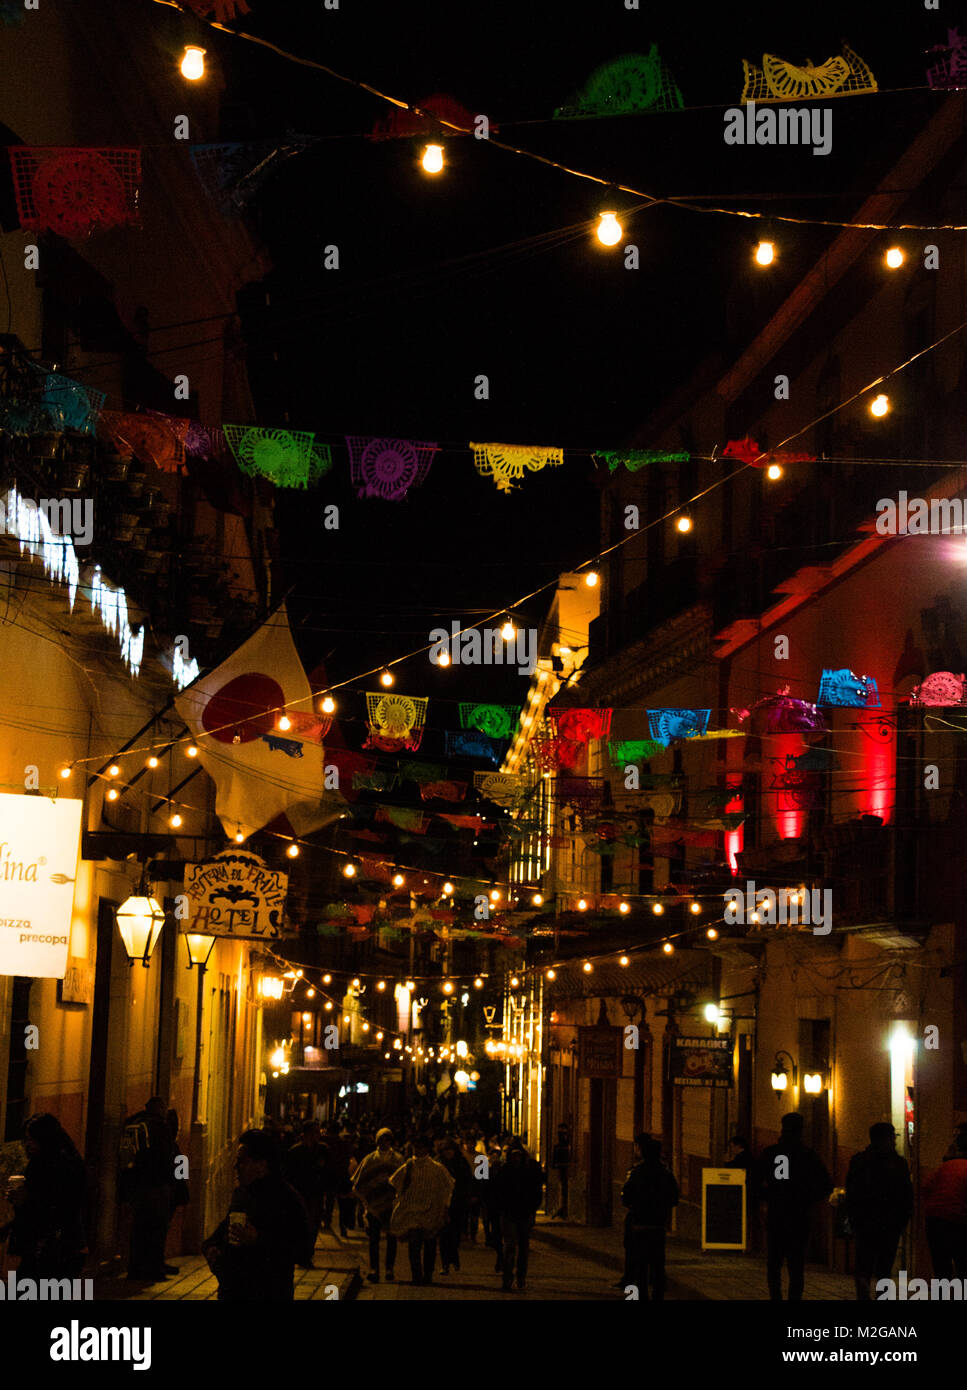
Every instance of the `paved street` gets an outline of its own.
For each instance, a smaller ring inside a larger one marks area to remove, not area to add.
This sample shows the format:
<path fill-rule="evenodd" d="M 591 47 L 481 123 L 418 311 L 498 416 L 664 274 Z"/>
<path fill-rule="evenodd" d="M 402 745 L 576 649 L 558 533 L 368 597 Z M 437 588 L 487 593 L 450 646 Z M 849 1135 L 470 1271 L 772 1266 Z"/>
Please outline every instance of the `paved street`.
<path fill-rule="evenodd" d="M 620 1226 L 602 1229 L 539 1218 L 531 1243 L 531 1257 L 526 1292 L 503 1293 L 494 1266 L 494 1253 L 482 1244 L 482 1232 L 476 1245 L 463 1242 L 460 1271 L 443 1276 L 438 1261 L 433 1286 L 412 1286 L 404 1247 L 397 1256 L 395 1282 L 374 1284 L 367 1281 L 368 1249 L 364 1234 L 357 1229 L 344 1238 L 331 1232 L 321 1232 L 316 1248 L 315 1269 L 296 1269 L 295 1299 L 320 1301 L 332 1298 L 334 1288 L 340 1300 L 379 1301 L 476 1301 L 480 1300 L 619 1301 L 625 1297 L 619 1284 L 623 1267 Z M 670 1236 L 667 1249 L 668 1301 L 706 1300 L 725 1301 L 765 1301 L 767 1296 L 764 1261 L 755 1255 L 703 1252 L 693 1245 Z M 217 1285 L 201 1255 L 173 1259 L 180 1272 L 157 1284 L 130 1283 L 119 1277 L 102 1278 L 95 1283 L 98 1300 L 200 1301 L 216 1299 Z M 814 1266 L 807 1267 L 805 1301 L 851 1301 L 855 1295 L 851 1277 Z"/>

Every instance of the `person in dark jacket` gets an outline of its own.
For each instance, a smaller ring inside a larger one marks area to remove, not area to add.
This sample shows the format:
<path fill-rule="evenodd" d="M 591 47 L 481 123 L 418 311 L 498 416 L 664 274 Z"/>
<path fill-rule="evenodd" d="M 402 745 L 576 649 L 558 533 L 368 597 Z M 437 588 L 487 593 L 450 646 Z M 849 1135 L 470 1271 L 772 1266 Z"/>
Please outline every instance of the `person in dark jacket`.
<path fill-rule="evenodd" d="M 158 1281 L 178 1272 L 177 1267 L 165 1263 L 165 1247 L 173 1206 L 177 1149 L 168 1120 L 165 1099 L 155 1096 L 148 1100 L 143 1110 L 126 1121 L 125 1128 L 139 1126 L 145 1138 L 129 1175 L 129 1185 L 126 1195 L 133 1208 L 127 1279 Z"/>
<path fill-rule="evenodd" d="M 519 1139 L 511 1141 L 506 1158 L 492 1178 L 494 1205 L 500 1217 L 502 1244 L 501 1265 L 503 1291 L 510 1291 L 516 1266 L 516 1288 L 521 1291 L 525 1289 L 529 1250 L 530 1232 L 543 1196 L 543 1173 L 539 1164 L 528 1155 Z"/>
<path fill-rule="evenodd" d="M 770 1298 L 774 1301 L 782 1301 L 782 1265 L 787 1261 L 789 1270 L 788 1301 L 799 1301 L 803 1298 L 805 1253 L 810 1231 L 814 1204 L 829 1196 L 833 1186 L 829 1173 L 816 1153 L 802 1142 L 803 1118 L 796 1111 L 782 1117 L 779 1143 L 766 1147 L 760 1158 L 756 1176 L 756 1191 L 766 1199 L 767 1275 Z"/>
<path fill-rule="evenodd" d="M 445 1276 L 451 1269 L 460 1270 L 459 1247 L 461 1238 L 466 1230 L 470 1201 L 472 1181 L 471 1167 L 454 1138 L 447 1136 L 441 1142 L 438 1149 L 438 1158 L 454 1180 L 454 1187 L 451 1197 L 447 1220 L 440 1234 L 440 1248 L 441 1270 Z"/>
<path fill-rule="evenodd" d="M 84 1219 L 85 1195 L 85 1173 L 83 1163 L 73 1143 L 56 1118 L 49 1113 L 31 1117 L 25 1126 L 23 1143 L 29 1158 L 22 1187 L 8 1191 L 8 1199 L 15 1210 L 7 1253 L 20 1256 L 18 1275 L 23 1278 L 74 1278 L 80 1275 L 86 1251 Z"/>
<path fill-rule="evenodd" d="M 339 1124 L 333 1120 L 327 1126 L 324 1142 L 327 1156 L 326 1160 L 323 1205 L 323 1229 L 330 1229 L 334 1206 L 338 1213 L 340 1233 L 344 1239 L 348 1236 L 348 1205 L 353 1205 L 350 1168 L 353 1155 L 348 1140 L 340 1134 Z"/>
<path fill-rule="evenodd" d="M 881 1122 L 869 1128 L 870 1146 L 851 1158 L 846 1181 L 846 1213 L 856 1240 L 854 1280 L 857 1300 L 871 1300 L 870 1280 L 890 1279 L 900 1237 L 913 1211 L 913 1191 L 908 1163 L 895 1151 L 896 1132 L 891 1123 Z"/>
<path fill-rule="evenodd" d="M 248 1130 L 240 1138 L 235 1167 L 239 1184 L 233 1194 L 227 1215 L 201 1248 L 218 1282 L 219 1301 L 286 1301 L 294 1299 L 294 1266 L 306 1248 L 309 1232 L 308 1216 L 300 1196 L 280 1175 L 280 1151 L 273 1137 L 260 1130 Z"/>
<path fill-rule="evenodd" d="M 308 1268 L 313 1267 L 315 1244 L 322 1219 L 327 1151 L 321 1140 L 319 1123 L 313 1119 L 303 1123 L 301 1140 L 288 1150 L 284 1164 L 284 1176 L 300 1195 L 306 1208 L 310 1232 L 310 1239 L 298 1262 Z"/>
<path fill-rule="evenodd" d="M 560 1199 L 555 1218 L 566 1220 L 568 1215 L 569 1187 L 569 1176 L 571 1157 L 570 1133 L 567 1125 L 560 1125 L 557 1132 L 557 1140 L 553 1147 L 551 1157 L 551 1167 L 557 1176 Z"/>
<path fill-rule="evenodd" d="M 639 1301 L 649 1301 L 649 1277 L 655 1301 L 664 1300 L 665 1284 L 665 1237 L 672 1211 L 679 1201 L 679 1187 L 671 1171 L 661 1162 L 661 1144 L 643 1132 L 636 1137 L 634 1149 L 637 1161 L 629 1172 L 621 1193 L 622 1201 L 628 1209 L 625 1225 L 628 1281 L 637 1287 Z"/>

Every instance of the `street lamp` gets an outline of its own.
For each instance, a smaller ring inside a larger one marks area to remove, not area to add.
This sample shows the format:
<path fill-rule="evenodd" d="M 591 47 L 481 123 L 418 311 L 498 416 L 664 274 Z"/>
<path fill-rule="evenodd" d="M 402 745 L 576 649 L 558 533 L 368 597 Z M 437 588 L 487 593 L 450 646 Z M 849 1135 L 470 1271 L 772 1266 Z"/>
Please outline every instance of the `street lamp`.
<path fill-rule="evenodd" d="M 129 896 L 116 911 L 116 919 L 123 945 L 131 967 L 138 958 L 146 968 L 165 921 L 165 913 L 154 897 L 148 896 L 146 883 L 143 877 L 138 893 Z"/>
<path fill-rule="evenodd" d="M 793 1088 L 798 1084 L 798 1070 L 793 1058 L 788 1052 L 781 1050 L 776 1054 L 771 1076 L 772 1089 L 778 1093 L 786 1092 L 791 1074 Z M 789 1068 L 783 1062 L 783 1058 L 788 1059 Z"/>
<path fill-rule="evenodd" d="M 209 959 L 217 939 L 216 937 L 200 933 L 184 933 L 189 960 L 188 969 L 197 966 L 202 974 L 205 970 Z"/>

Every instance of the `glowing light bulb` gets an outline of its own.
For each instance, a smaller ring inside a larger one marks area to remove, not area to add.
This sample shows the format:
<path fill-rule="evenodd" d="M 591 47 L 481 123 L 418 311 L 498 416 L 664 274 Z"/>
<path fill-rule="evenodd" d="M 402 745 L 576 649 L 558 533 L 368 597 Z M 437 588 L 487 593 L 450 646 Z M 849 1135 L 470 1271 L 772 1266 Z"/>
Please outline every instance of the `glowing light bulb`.
<path fill-rule="evenodd" d="M 351 1021 L 350 1015 L 344 1013 L 343 1020 L 345 1024 L 349 1024 Z"/>
<path fill-rule="evenodd" d="M 490 901 L 497 903 L 500 900 L 501 894 L 499 890 L 494 889 L 489 893 Z"/>
<path fill-rule="evenodd" d="M 391 672 L 387 669 L 382 672 L 380 676 L 380 681 L 383 686 L 387 688 L 391 687 L 394 683 L 395 678 Z"/>
<path fill-rule="evenodd" d="M 321 702 L 321 709 L 323 713 L 330 714 L 334 712 L 336 707 L 335 702 L 332 697 L 327 695 Z"/>
<path fill-rule="evenodd" d="M 386 987 L 386 984 L 384 980 L 378 980 L 376 987 L 378 991 L 384 991 Z"/>
<path fill-rule="evenodd" d="M 546 977 L 548 980 L 552 980 L 556 979 L 556 972 L 553 968 L 546 970 Z"/>
<path fill-rule="evenodd" d="M 662 949 L 665 954 L 669 954 L 673 953 L 674 949 L 673 945 L 670 941 L 666 941 L 663 945 Z"/>
<path fill-rule="evenodd" d="M 599 214 L 599 221 L 596 231 L 596 235 L 601 244 L 609 247 L 617 244 L 622 239 L 623 231 L 614 211 L 604 211 Z"/>
<path fill-rule="evenodd" d="M 115 788 L 110 788 L 107 793 L 107 800 L 114 801 L 119 798 L 119 791 Z"/>
<path fill-rule="evenodd" d="M 535 893 L 532 898 L 532 904 L 536 906 L 541 906 L 544 901 L 542 894 L 538 893 Z"/>
<path fill-rule="evenodd" d="M 696 915 L 701 912 L 701 906 L 699 902 L 693 901 L 690 905 L 689 909 L 691 913 Z"/>
<path fill-rule="evenodd" d="M 354 877 L 356 874 L 356 869 L 355 865 L 351 863 L 347 863 L 344 867 L 342 872 L 345 877 L 350 878 Z"/>
<path fill-rule="evenodd" d="M 770 241 L 760 241 L 756 247 L 755 256 L 756 263 L 761 266 L 767 266 L 773 263 L 775 256 L 775 245 Z"/>
<path fill-rule="evenodd" d="M 430 174 L 436 174 L 442 171 L 444 165 L 443 146 L 435 144 L 426 145 L 421 163 L 424 171 Z"/>
<path fill-rule="evenodd" d="M 405 876 L 401 873 L 398 872 L 393 875 L 392 882 L 395 887 L 399 888 L 405 885 Z"/>
<path fill-rule="evenodd" d="M 333 1003 L 331 1001 L 327 1001 L 324 1007 L 326 1011 L 332 1011 L 333 1007 Z"/>
<path fill-rule="evenodd" d="M 685 534 L 691 531 L 693 524 L 691 518 L 686 515 L 681 515 L 676 522 L 676 528 L 680 533 Z"/>
<path fill-rule="evenodd" d="M 629 958 L 626 954 L 619 957 L 619 964 L 623 967 L 629 966 Z"/>
<path fill-rule="evenodd" d="M 286 731 L 292 728 L 291 720 L 286 714 L 282 714 L 278 720 L 277 726 L 280 731 Z"/>
<path fill-rule="evenodd" d="M 474 988 L 478 989 L 483 988 L 484 982 L 482 978 L 479 977 L 474 980 Z"/>
<path fill-rule="evenodd" d="M 518 977 L 515 975 L 511 977 L 510 982 L 511 987 L 514 988 L 518 987 L 520 982 Z"/>
<path fill-rule="evenodd" d="M 359 989 L 361 985 L 361 980 L 357 977 L 352 980 L 352 989 Z"/>
<path fill-rule="evenodd" d="M 451 660 L 448 650 L 444 649 L 440 653 L 437 659 L 438 665 L 442 667 L 449 667 Z"/>
<path fill-rule="evenodd" d="M 120 767 L 116 764 L 112 764 L 108 769 L 108 776 L 113 778 L 118 776 L 120 772 Z"/>
<path fill-rule="evenodd" d="M 758 924 L 760 920 L 760 916 L 757 911 L 753 911 L 750 916 L 750 923 Z"/>
<path fill-rule="evenodd" d="M 406 989 L 411 993 L 414 991 L 415 987 L 414 981 L 410 980 L 407 980 L 405 986 Z"/>
<path fill-rule="evenodd" d="M 331 983 L 331 976 L 329 973 L 325 973 L 322 978 L 324 984 L 328 984 Z"/>
<path fill-rule="evenodd" d="M 727 906 L 730 911 L 735 912 L 737 909 L 737 900 L 733 898 L 729 902 Z"/>
<path fill-rule="evenodd" d="M 65 766 L 60 769 L 59 776 L 63 779 L 69 779 L 72 774 L 72 768 L 69 766 Z"/>
<path fill-rule="evenodd" d="M 872 415 L 877 418 L 881 418 L 887 414 L 890 408 L 889 396 L 881 393 L 876 396 L 871 402 L 869 408 Z"/>
<path fill-rule="evenodd" d="M 593 967 L 590 961 L 585 961 L 582 967 L 583 971 L 588 974 L 592 973 Z"/>
<path fill-rule="evenodd" d="M 316 993 L 315 989 L 310 987 L 307 991 L 307 998 L 311 999 L 315 997 Z"/>
<path fill-rule="evenodd" d="M 586 572 L 585 579 L 585 585 L 592 588 L 596 587 L 599 581 L 599 576 L 597 572 L 593 570 Z"/>
<path fill-rule="evenodd" d="M 234 835 L 234 839 L 236 843 L 241 844 L 245 842 L 245 836 L 240 827 Z"/>
<path fill-rule="evenodd" d="M 782 467 L 776 463 L 772 463 L 767 468 L 766 475 L 769 480 L 775 481 L 780 479 L 783 475 Z"/>
<path fill-rule="evenodd" d="M 146 761 L 146 766 L 151 769 L 157 768 L 159 764 L 159 759 L 155 756 L 151 754 Z"/>
<path fill-rule="evenodd" d="M 660 902 L 655 902 L 652 907 L 652 910 L 655 915 L 662 915 L 664 911 L 664 905 Z"/>
<path fill-rule="evenodd" d="M 716 940 L 719 934 L 717 929 L 713 927 L 707 928 L 706 934 L 707 938 L 711 940 Z"/>
<path fill-rule="evenodd" d="M 442 888 L 442 894 L 448 896 L 454 894 L 454 885 L 448 880 L 446 880 Z"/>
<path fill-rule="evenodd" d="M 376 1033 L 376 1041 L 382 1041 L 384 1035 L 381 1031 Z"/>
<path fill-rule="evenodd" d="M 187 756 L 192 758 L 197 757 L 199 750 L 196 744 L 189 744 L 185 750 Z"/>
<path fill-rule="evenodd" d="M 622 901 L 619 905 L 619 912 L 623 914 L 627 914 L 630 910 L 630 905 L 626 902 Z"/>
<path fill-rule="evenodd" d="M 448 995 L 453 993 L 454 986 L 450 981 L 446 981 L 443 985 L 443 992 Z"/>
<path fill-rule="evenodd" d="M 298 857 L 300 852 L 299 847 L 296 843 L 292 843 L 287 848 L 286 852 L 288 857 L 293 858 Z"/>
<path fill-rule="evenodd" d="M 514 640 L 516 636 L 516 629 L 509 615 L 500 629 L 501 636 L 505 641 L 509 642 Z"/>
<path fill-rule="evenodd" d="M 182 816 L 176 812 L 170 817 L 169 824 L 172 828 L 177 828 L 181 826 L 183 822 Z"/>
<path fill-rule="evenodd" d="M 586 900 L 582 898 L 578 901 L 577 906 L 577 910 L 582 911 L 586 911 L 588 905 Z"/>
<path fill-rule="evenodd" d="M 362 1031 L 366 1032 L 370 1030 L 370 1025 L 367 1021 L 362 1024 Z"/>
<path fill-rule="evenodd" d="M 195 81 L 200 79 L 204 76 L 205 70 L 204 57 L 206 50 L 193 45 L 186 45 L 180 67 L 181 75 L 189 81 Z"/>
<path fill-rule="evenodd" d="M 905 260 L 905 255 L 902 249 L 898 247 L 892 247 L 885 254 L 885 262 L 888 267 L 892 269 L 900 268 Z"/>

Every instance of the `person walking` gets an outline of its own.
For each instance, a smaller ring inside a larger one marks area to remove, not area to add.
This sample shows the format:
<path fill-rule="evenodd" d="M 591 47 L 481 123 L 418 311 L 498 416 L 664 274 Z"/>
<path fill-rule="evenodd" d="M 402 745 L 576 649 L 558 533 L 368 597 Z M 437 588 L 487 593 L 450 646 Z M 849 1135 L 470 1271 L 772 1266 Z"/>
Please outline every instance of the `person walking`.
<path fill-rule="evenodd" d="M 309 1236 L 309 1219 L 300 1195 L 281 1176 L 281 1151 L 274 1136 L 261 1130 L 248 1130 L 240 1136 L 235 1164 L 238 1181 L 226 1217 L 204 1242 L 201 1249 L 218 1281 L 218 1301 L 288 1301 L 294 1298 L 294 1267 L 305 1251 Z"/>
<path fill-rule="evenodd" d="M 346 1198 L 351 1192 L 349 1166 L 351 1154 L 348 1145 L 341 1135 L 338 1122 L 333 1121 L 327 1125 L 324 1143 L 326 1151 L 323 1204 L 323 1224 L 325 1229 L 331 1229 L 333 1207 L 337 1208 L 341 1235 L 344 1239 L 349 1235 L 346 1223 Z"/>
<path fill-rule="evenodd" d="M 17 1275 L 22 1278 L 74 1278 L 80 1275 L 86 1251 L 84 1215 L 86 1186 L 84 1166 L 75 1146 L 54 1115 L 44 1113 L 34 1116 L 25 1125 L 23 1143 L 29 1158 L 21 1185 L 7 1187 L 7 1198 L 14 1211 L 7 1254 L 20 1257 Z"/>
<path fill-rule="evenodd" d="M 325 1167 L 327 1152 L 321 1141 L 320 1127 L 317 1121 L 310 1120 L 303 1123 L 301 1140 L 287 1151 L 283 1168 L 285 1178 L 301 1197 L 306 1208 L 310 1238 L 298 1262 L 308 1268 L 313 1268 L 315 1245 L 322 1219 L 325 1184 Z"/>
<path fill-rule="evenodd" d="M 625 1224 L 626 1237 L 625 1244 L 629 1283 L 637 1287 L 639 1301 L 649 1301 L 649 1281 L 654 1301 L 663 1301 L 665 1292 L 665 1239 L 671 1214 L 679 1199 L 679 1188 L 674 1176 L 661 1160 L 661 1143 L 642 1132 L 634 1142 L 635 1163 L 629 1172 L 621 1193 L 622 1202 L 628 1209 Z"/>
<path fill-rule="evenodd" d="M 460 1271 L 459 1244 L 467 1226 L 472 1186 L 472 1173 L 470 1164 L 454 1138 L 448 1136 L 441 1141 L 438 1152 L 439 1159 L 454 1181 L 447 1219 L 440 1235 L 441 1270 L 444 1275 L 449 1274 L 451 1265 L 455 1271 Z"/>
<path fill-rule="evenodd" d="M 960 1124 L 956 1129 L 953 1142 L 945 1155 L 940 1167 L 925 1184 L 924 1212 L 926 1235 L 934 1276 L 945 1280 L 956 1276 L 967 1281 L 967 1124 Z"/>
<path fill-rule="evenodd" d="M 847 1174 L 845 1191 L 846 1215 L 856 1240 L 854 1277 L 857 1300 L 871 1300 L 870 1281 L 890 1278 L 900 1239 L 913 1211 L 913 1190 L 908 1163 L 896 1150 L 896 1131 L 890 1122 L 880 1122 L 869 1127 L 869 1147 L 852 1157 Z"/>
<path fill-rule="evenodd" d="M 122 1138 L 122 1149 L 125 1166 L 122 1171 L 121 1198 L 130 1202 L 133 1209 L 130 1237 L 128 1281 L 158 1281 L 178 1272 L 178 1267 L 165 1263 L 165 1250 L 168 1228 L 173 1210 L 177 1146 L 173 1137 L 165 1100 L 155 1095 L 148 1100 L 143 1109 L 125 1122 Z"/>
<path fill-rule="evenodd" d="M 758 1167 L 756 1189 L 766 1199 L 767 1278 L 771 1301 L 782 1301 L 782 1266 L 787 1262 L 789 1271 L 788 1301 L 802 1301 L 804 1282 L 805 1253 L 810 1231 L 814 1205 L 830 1195 L 833 1185 L 829 1173 L 816 1153 L 802 1142 L 803 1118 L 798 1112 L 792 1112 L 782 1117 L 779 1142 L 763 1150 Z"/>
<path fill-rule="evenodd" d="M 502 1244 L 501 1259 L 502 1291 L 510 1291 L 515 1273 L 517 1290 L 522 1291 L 526 1288 L 530 1233 L 543 1197 L 543 1172 L 539 1164 L 528 1155 L 520 1139 L 511 1141 L 505 1160 L 491 1179 L 494 1185 L 494 1205 L 499 1215 Z"/>
<path fill-rule="evenodd" d="M 390 1178 L 390 1183 L 397 1195 L 390 1222 L 390 1229 L 399 1239 L 406 1240 L 413 1285 L 431 1285 L 439 1233 L 444 1226 L 454 1181 L 446 1169 L 431 1156 L 431 1141 L 427 1135 L 421 1133 L 412 1140 L 412 1156 Z"/>
<path fill-rule="evenodd" d="M 560 1125 L 557 1132 L 557 1140 L 552 1150 L 551 1166 L 557 1177 L 559 1203 L 555 1218 L 567 1220 L 569 1193 L 569 1173 L 571 1158 L 570 1132 L 567 1125 Z"/>
<path fill-rule="evenodd" d="M 379 1283 L 379 1252 L 381 1235 L 386 1232 L 385 1277 L 388 1283 L 394 1280 L 394 1268 L 397 1249 L 397 1238 L 389 1228 L 396 1193 L 390 1182 L 391 1177 L 404 1163 L 403 1155 L 394 1147 L 392 1130 L 382 1127 L 376 1134 L 376 1148 L 362 1159 L 352 1179 L 353 1190 L 365 1210 L 369 1241 L 370 1270 L 367 1277 L 372 1282 Z"/>

